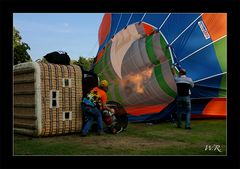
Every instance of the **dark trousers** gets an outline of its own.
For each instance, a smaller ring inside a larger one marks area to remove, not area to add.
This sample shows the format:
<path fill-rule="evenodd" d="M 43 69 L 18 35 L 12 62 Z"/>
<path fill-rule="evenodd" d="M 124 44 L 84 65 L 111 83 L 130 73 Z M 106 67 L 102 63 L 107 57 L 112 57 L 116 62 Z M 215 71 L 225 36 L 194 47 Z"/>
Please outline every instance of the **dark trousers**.
<path fill-rule="evenodd" d="M 88 133 L 90 128 L 91 128 L 92 124 L 95 119 L 97 120 L 97 128 L 98 132 L 102 132 L 103 130 L 102 114 L 100 110 L 96 107 L 93 107 L 85 106 L 83 104 L 82 109 L 84 114 L 87 119 L 87 120 L 84 126 L 83 127 L 82 132 L 83 134 L 87 134 Z"/>
<path fill-rule="evenodd" d="M 185 127 L 190 127 L 191 111 L 191 101 L 190 96 L 178 96 L 177 99 L 177 112 L 178 124 L 177 122 L 178 127 L 182 127 L 182 114 L 185 113 L 186 115 Z"/>

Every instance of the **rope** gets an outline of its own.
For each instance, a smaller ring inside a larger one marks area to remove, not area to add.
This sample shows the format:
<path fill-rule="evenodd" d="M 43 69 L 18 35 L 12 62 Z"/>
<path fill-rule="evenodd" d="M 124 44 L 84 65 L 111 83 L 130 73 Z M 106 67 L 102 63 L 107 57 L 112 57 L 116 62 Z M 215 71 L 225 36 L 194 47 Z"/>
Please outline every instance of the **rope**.
<path fill-rule="evenodd" d="M 50 123 L 50 128 L 49 135 L 52 135 L 53 125 L 53 108 L 56 108 L 51 105 L 53 107 L 49 109 L 49 113 Z M 53 78 L 52 77 L 52 69 L 50 64 L 48 64 L 49 79 L 49 90 L 50 92 L 53 88 L 52 81 Z M 56 99 L 56 103 L 57 105 L 57 101 Z M 52 99 L 51 97 L 50 99 Z M 53 103 L 53 100 L 52 101 Z"/>
<path fill-rule="evenodd" d="M 59 91 L 59 85 L 58 70 L 58 65 L 54 64 L 53 65 L 55 69 L 55 73 L 56 83 L 56 90 Z M 59 132 L 59 107 L 56 107 L 56 120 L 55 118 L 56 122 L 56 134 L 60 133 Z"/>

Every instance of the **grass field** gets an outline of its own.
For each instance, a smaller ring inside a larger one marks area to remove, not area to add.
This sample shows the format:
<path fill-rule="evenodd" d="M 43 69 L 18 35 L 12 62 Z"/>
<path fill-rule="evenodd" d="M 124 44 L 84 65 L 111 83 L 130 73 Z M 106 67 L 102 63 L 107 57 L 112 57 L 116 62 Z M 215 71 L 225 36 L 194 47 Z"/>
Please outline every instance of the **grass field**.
<path fill-rule="evenodd" d="M 178 129 L 172 122 L 164 122 L 157 124 L 149 125 L 145 123 L 130 123 L 125 131 L 116 135 L 108 134 L 104 134 L 98 137 L 95 133 L 91 133 L 86 137 L 81 137 L 77 134 L 51 137 L 33 138 L 16 134 L 14 136 L 14 155 L 226 155 L 226 120 L 220 119 L 211 120 L 207 119 L 208 120 L 192 120 L 192 130 Z M 212 149 L 206 150 L 206 146 L 211 146 Z"/>

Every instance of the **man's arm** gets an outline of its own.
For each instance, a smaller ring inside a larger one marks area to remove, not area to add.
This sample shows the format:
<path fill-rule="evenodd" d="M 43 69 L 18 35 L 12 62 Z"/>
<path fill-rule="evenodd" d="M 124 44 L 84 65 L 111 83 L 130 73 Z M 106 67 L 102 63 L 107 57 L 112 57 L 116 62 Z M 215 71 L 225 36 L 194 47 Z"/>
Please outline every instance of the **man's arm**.
<path fill-rule="evenodd" d="M 191 87 L 192 89 L 194 87 L 194 83 L 191 78 L 191 85 L 190 83 Z"/>
<path fill-rule="evenodd" d="M 115 110 L 110 108 L 106 105 L 106 102 L 104 102 L 102 103 L 103 109 L 105 109 L 109 111 L 114 114 L 115 112 Z"/>

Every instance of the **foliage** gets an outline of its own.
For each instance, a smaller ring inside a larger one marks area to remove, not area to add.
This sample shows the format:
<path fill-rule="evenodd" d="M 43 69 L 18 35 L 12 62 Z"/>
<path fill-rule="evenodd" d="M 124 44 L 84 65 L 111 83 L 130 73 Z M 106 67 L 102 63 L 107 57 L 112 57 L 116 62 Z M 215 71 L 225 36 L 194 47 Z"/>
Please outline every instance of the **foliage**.
<path fill-rule="evenodd" d="M 31 61 L 31 58 L 27 51 L 28 50 L 30 50 L 30 48 L 28 44 L 21 41 L 22 39 L 21 35 L 20 37 L 20 33 L 14 26 L 13 29 L 13 42 L 14 58 L 14 65 L 18 64 L 19 63 L 28 62 L 26 61 Z"/>
<path fill-rule="evenodd" d="M 70 63 L 80 66 L 86 71 L 92 70 L 91 69 L 91 67 L 94 60 L 94 58 L 87 58 L 80 56 L 78 61 L 74 60 Z"/>

